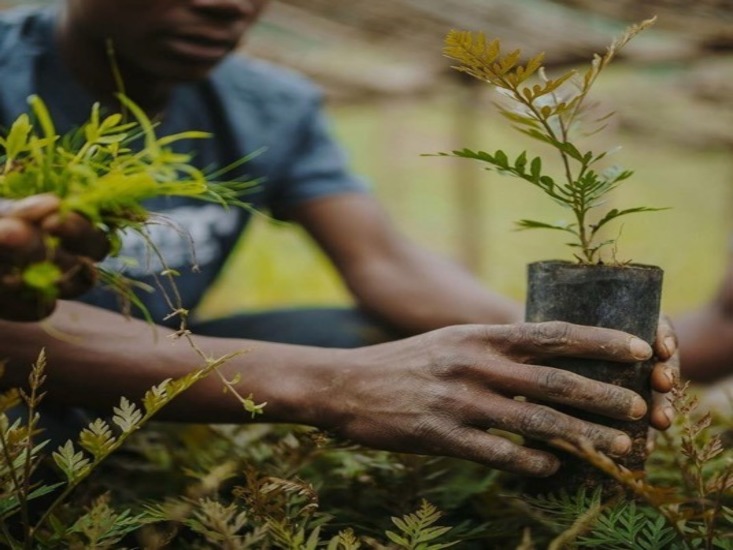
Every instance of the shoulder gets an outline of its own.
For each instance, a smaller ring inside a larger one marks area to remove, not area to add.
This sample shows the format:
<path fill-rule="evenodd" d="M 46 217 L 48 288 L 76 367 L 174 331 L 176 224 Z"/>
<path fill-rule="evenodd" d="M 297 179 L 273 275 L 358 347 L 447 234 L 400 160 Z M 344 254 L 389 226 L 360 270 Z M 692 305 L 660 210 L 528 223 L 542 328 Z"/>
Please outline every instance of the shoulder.
<path fill-rule="evenodd" d="M 235 55 L 226 60 L 213 75 L 213 79 L 228 87 L 233 92 L 245 96 L 250 100 L 266 103 L 288 104 L 292 105 L 304 102 L 319 102 L 322 94 L 320 88 L 304 76 L 294 71 L 280 67 L 264 61 L 255 59 L 242 55 Z"/>

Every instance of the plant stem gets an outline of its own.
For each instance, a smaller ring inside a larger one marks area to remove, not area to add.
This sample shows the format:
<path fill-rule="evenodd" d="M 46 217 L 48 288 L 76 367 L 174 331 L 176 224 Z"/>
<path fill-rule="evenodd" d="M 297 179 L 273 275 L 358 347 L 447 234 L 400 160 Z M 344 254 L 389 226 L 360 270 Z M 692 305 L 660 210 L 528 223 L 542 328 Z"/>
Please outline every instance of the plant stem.
<path fill-rule="evenodd" d="M 29 527 L 28 509 L 21 504 L 24 502 L 23 487 L 21 481 L 18 477 L 18 474 L 13 464 L 14 461 L 8 448 L 8 441 L 6 435 L 5 429 L 0 429 L 0 444 L 2 444 L 2 448 L 3 456 L 6 462 L 18 501 L 20 507 L 21 519 L 24 531 L 24 537 L 27 543 L 28 539 L 27 527 Z M 4 520 L 2 524 L 4 528 L 5 526 Z"/>

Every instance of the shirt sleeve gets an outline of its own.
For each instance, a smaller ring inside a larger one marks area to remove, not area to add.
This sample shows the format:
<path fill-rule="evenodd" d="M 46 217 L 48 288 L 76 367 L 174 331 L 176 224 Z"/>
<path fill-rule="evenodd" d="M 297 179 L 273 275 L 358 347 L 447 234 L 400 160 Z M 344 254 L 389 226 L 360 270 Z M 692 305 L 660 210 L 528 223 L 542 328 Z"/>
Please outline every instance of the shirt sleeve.
<path fill-rule="evenodd" d="M 275 218 L 285 220 L 293 208 L 307 201 L 333 195 L 352 193 L 365 193 L 369 190 L 366 182 L 351 171 L 344 151 L 331 134 L 328 121 L 319 98 L 313 100 L 310 107 L 302 118 L 289 155 L 287 168 L 280 174 L 280 179 L 270 197 L 269 208 Z"/>

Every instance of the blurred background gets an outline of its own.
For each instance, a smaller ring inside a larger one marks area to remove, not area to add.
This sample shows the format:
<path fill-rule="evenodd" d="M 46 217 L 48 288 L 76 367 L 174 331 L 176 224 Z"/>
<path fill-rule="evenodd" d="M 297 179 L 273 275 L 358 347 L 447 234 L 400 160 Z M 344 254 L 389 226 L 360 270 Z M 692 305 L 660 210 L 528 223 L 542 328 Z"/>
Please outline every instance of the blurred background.
<path fill-rule="evenodd" d="M 733 214 L 733 2 L 729 0 L 395 0 L 275 0 L 243 51 L 304 72 L 324 87 L 334 129 L 349 154 L 354 169 L 367 178 L 399 227 L 420 243 L 463 264 L 488 285 L 518 299 L 524 299 L 526 263 L 537 260 L 572 257 L 561 233 L 549 231 L 515 231 L 513 222 L 521 218 L 556 220 L 566 216 L 528 183 L 489 172 L 473 161 L 420 156 L 462 147 L 492 150 L 499 148 L 515 155 L 525 149 L 543 155 L 541 144 L 523 140 L 495 110 L 490 86 L 461 76 L 441 54 L 443 38 L 450 29 L 480 31 L 530 55 L 544 50 L 549 74 L 585 66 L 631 23 L 656 15 L 656 25 L 633 40 L 598 81 L 592 97 L 603 111 L 616 112 L 607 130 L 594 137 L 596 149 L 622 147 L 612 161 L 636 172 L 610 199 L 620 207 L 659 206 L 670 210 L 629 216 L 610 230 L 619 234 L 619 258 L 661 266 L 665 271 L 664 309 L 672 314 L 703 303 L 713 293 L 729 254 Z M 287 304 L 348 303 L 349 297 L 326 261 L 297 229 L 260 222 L 245 237 L 224 276 L 204 305 L 207 315 L 222 314 L 241 307 L 256 308 Z"/>
<path fill-rule="evenodd" d="M 549 231 L 514 231 L 513 221 L 524 218 L 554 221 L 567 216 L 527 183 L 483 170 L 479 163 L 420 155 L 466 147 L 487 150 L 504 149 L 512 158 L 525 149 L 535 154 L 549 153 L 538 143 L 525 141 L 495 112 L 493 90 L 452 70 L 441 52 L 444 35 L 451 29 L 480 31 L 530 55 L 544 50 L 549 75 L 584 66 L 630 24 L 657 15 L 656 25 L 635 39 L 600 78 L 591 96 L 604 112 L 615 111 L 608 129 L 592 138 L 595 151 L 621 146 L 612 161 L 636 173 L 609 199 L 619 207 L 645 206 L 670 207 L 666 211 L 629 216 L 610 230 L 619 237 L 618 258 L 661 266 L 665 271 L 664 309 L 672 314 L 703 303 L 714 290 L 729 255 L 733 211 L 733 0 L 330 0 L 274 0 L 242 51 L 303 72 L 324 88 L 333 128 L 349 155 L 354 170 L 366 178 L 401 230 L 423 245 L 464 265 L 490 287 L 518 299 L 524 299 L 526 263 L 537 260 L 572 257 L 561 233 Z M 205 316 L 221 315 L 244 308 L 255 309 L 294 304 L 346 304 L 351 300 L 327 261 L 298 228 L 259 219 L 242 240 L 225 273 L 204 302 Z"/>

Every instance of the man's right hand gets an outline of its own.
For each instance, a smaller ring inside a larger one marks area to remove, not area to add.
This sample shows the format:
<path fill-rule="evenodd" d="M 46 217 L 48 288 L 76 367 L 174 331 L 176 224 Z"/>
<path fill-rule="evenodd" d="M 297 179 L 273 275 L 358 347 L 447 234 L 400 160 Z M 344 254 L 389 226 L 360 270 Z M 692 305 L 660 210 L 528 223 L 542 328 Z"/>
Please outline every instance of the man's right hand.
<path fill-rule="evenodd" d="M 558 459 L 550 453 L 525 447 L 487 431 L 492 428 L 543 441 L 560 439 L 572 442 L 589 441 L 598 449 L 613 456 L 622 456 L 631 449 L 631 440 L 623 432 L 568 416 L 549 407 L 515 398 L 519 396 L 570 406 L 617 419 L 638 420 L 646 414 L 647 406 L 643 399 L 632 391 L 585 378 L 569 372 L 541 365 L 543 360 L 560 357 L 580 357 L 618 361 L 618 367 L 651 358 L 652 350 L 644 341 L 622 332 L 555 322 L 505 325 L 468 325 L 445 328 L 408 339 L 344 352 L 351 355 L 340 372 L 335 373 L 310 403 L 319 403 L 310 422 L 366 446 L 393 451 L 459 457 L 525 475 L 544 476 L 554 473 L 560 465 Z"/>

